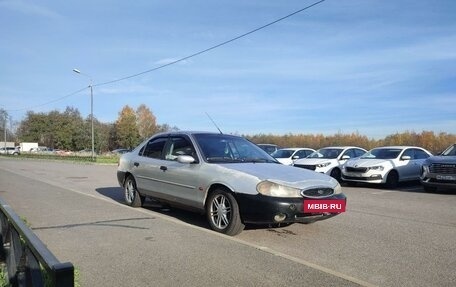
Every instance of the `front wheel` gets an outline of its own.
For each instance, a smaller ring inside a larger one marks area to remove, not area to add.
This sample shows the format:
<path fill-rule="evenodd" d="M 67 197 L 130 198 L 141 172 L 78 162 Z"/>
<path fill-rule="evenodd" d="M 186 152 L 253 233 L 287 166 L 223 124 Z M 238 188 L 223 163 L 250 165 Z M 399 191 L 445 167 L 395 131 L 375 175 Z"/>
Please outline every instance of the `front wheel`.
<path fill-rule="evenodd" d="M 335 168 L 331 171 L 330 176 L 332 177 L 338 181 L 339 183 L 342 182 L 341 175 L 341 170 L 339 168 Z"/>
<path fill-rule="evenodd" d="M 124 186 L 124 195 L 125 201 L 129 206 L 136 207 L 140 207 L 143 205 L 145 198 L 139 194 L 138 189 L 137 191 L 136 183 L 133 177 L 130 174 L 126 180 Z"/>
<path fill-rule="evenodd" d="M 226 191 L 221 189 L 216 189 L 209 197 L 207 203 L 206 211 L 208 220 L 210 225 L 213 230 L 221 233 L 233 236 L 239 234 L 244 229 L 245 225 L 242 223 L 239 210 L 239 207 L 236 200 L 232 194 Z"/>
<path fill-rule="evenodd" d="M 394 170 L 390 171 L 387 177 L 385 186 L 388 188 L 392 188 L 393 189 L 397 187 L 399 181 L 399 177 L 398 173 Z"/>

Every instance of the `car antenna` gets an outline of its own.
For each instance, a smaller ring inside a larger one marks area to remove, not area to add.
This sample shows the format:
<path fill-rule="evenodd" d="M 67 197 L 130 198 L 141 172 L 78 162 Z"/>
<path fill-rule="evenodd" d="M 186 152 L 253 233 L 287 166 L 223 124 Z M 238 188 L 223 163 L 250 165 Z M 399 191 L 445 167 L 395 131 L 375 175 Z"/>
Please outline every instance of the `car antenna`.
<path fill-rule="evenodd" d="M 215 122 L 210 116 L 207 112 L 205 112 L 208 117 L 212 122 L 218 130 L 220 133 L 220 134 L 224 134 L 222 132 Z"/>

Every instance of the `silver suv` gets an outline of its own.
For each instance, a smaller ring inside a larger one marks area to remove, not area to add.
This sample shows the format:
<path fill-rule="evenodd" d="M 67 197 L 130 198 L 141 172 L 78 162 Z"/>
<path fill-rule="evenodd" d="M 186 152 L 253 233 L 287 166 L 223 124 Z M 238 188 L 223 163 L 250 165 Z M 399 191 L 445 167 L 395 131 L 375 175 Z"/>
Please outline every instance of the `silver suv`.
<path fill-rule="evenodd" d="M 449 147 L 443 152 L 439 155 L 430 157 L 423 163 L 422 168 L 422 173 L 420 179 L 425 191 L 430 192 L 436 191 L 439 188 L 443 188 L 456 189 L 456 144 L 454 144 Z"/>
<path fill-rule="evenodd" d="M 0 154 L 5 154 L 16 155 L 20 155 L 20 151 L 18 147 L 14 148 L 16 147 L 6 147 L 6 151 L 5 152 L 5 147 L 0 147 Z"/>

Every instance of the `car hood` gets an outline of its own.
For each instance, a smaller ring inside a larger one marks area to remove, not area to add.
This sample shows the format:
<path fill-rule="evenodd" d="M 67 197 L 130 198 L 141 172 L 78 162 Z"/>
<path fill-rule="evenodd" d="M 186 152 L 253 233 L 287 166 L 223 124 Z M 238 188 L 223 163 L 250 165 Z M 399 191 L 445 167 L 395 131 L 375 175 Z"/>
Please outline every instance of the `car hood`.
<path fill-rule="evenodd" d="M 304 158 L 306 159 L 302 159 L 295 161 L 295 164 L 310 165 L 315 165 L 324 163 L 329 162 L 333 162 L 337 159 L 319 158 Z"/>
<path fill-rule="evenodd" d="M 233 164 L 224 164 L 222 168 L 228 169 L 232 171 L 244 173 L 257 178 L 259 181 L 266 180 L 296 188 L 307 188 L 313 186 L 327 186 L 334 188 L 338 185 L 337 181 L 326 175 L 307 170 L 281 164 L 267 163 L 237 163 Z"/>
<path fill-rule="evenodd" d="M 377 159 L 366 159 L 358 158 L 360 159 L 355 159 L 347 161 L 345 165 L 347 166 L 354 167 L 369 167 L 373 166 L 382 165 L 390 162 L 393 160 Z"/>
<path fill-rule="evenodd" d="M 449 164 L 456 164 L 456 156 L 433 156 L 426 159 L 425 163 L 430 164 L 434 163 Z"/>

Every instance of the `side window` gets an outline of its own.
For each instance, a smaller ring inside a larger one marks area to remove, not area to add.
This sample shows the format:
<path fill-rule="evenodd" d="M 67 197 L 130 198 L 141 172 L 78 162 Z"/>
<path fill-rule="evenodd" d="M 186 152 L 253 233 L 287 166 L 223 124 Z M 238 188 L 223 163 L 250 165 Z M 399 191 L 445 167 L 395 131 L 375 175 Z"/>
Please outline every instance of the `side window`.
<path fill-rule="evenodd" d="M 414 160 L 415 158 L 414 153 L 414 149 L 407 149 L 402 155 L 401 157 L 406 156 L 410 156 L 411 160 Z"/>
<path fill-rule="evenodd" d="M 159 159 L 162 159 L 163 149 L 167 140 L 167 138 L 156 138 L 158 139 L 153 139 L 151 140 L 146 144 L 142 153 L 142 156 Z"/>
<path fill-rule="evenodd" d="M 196 153 L 194 148 L 189 140 L 183 137 L 172 137 L 169 142 L 169 143 L 166 148 L 165 153 L 165 159 L 168 160 L 177 160 L 178 155 L 188 155 L 193 156 L 196 160 L 197 158 Z"/>
<path fill-rule="evenodd" d="M 349 149 L 342 155 L 347 155 L 351 158 L 355 158 L 356 157 L 355 153 L 353 149 Z"/>
<path fill-rule="evenodd" d="M 308 153 L 307 155 L 307 150 L 301 150 L 297 152 L 294 156 L 297 156 L 301 159 L 307 157 Z"/>
<path fill-rule="evenodd" d="M 355 149 L 355 157 L 359 157 L 365 154 L 366 152 L 363 150 L 359 149 Z"/>
<path fill-rule="evenodd" d="M 417 149 L 415 149 L 415 159 L 425 159 L 429 157 L 429 155 L 425 152 L 421 150 Z"/>

